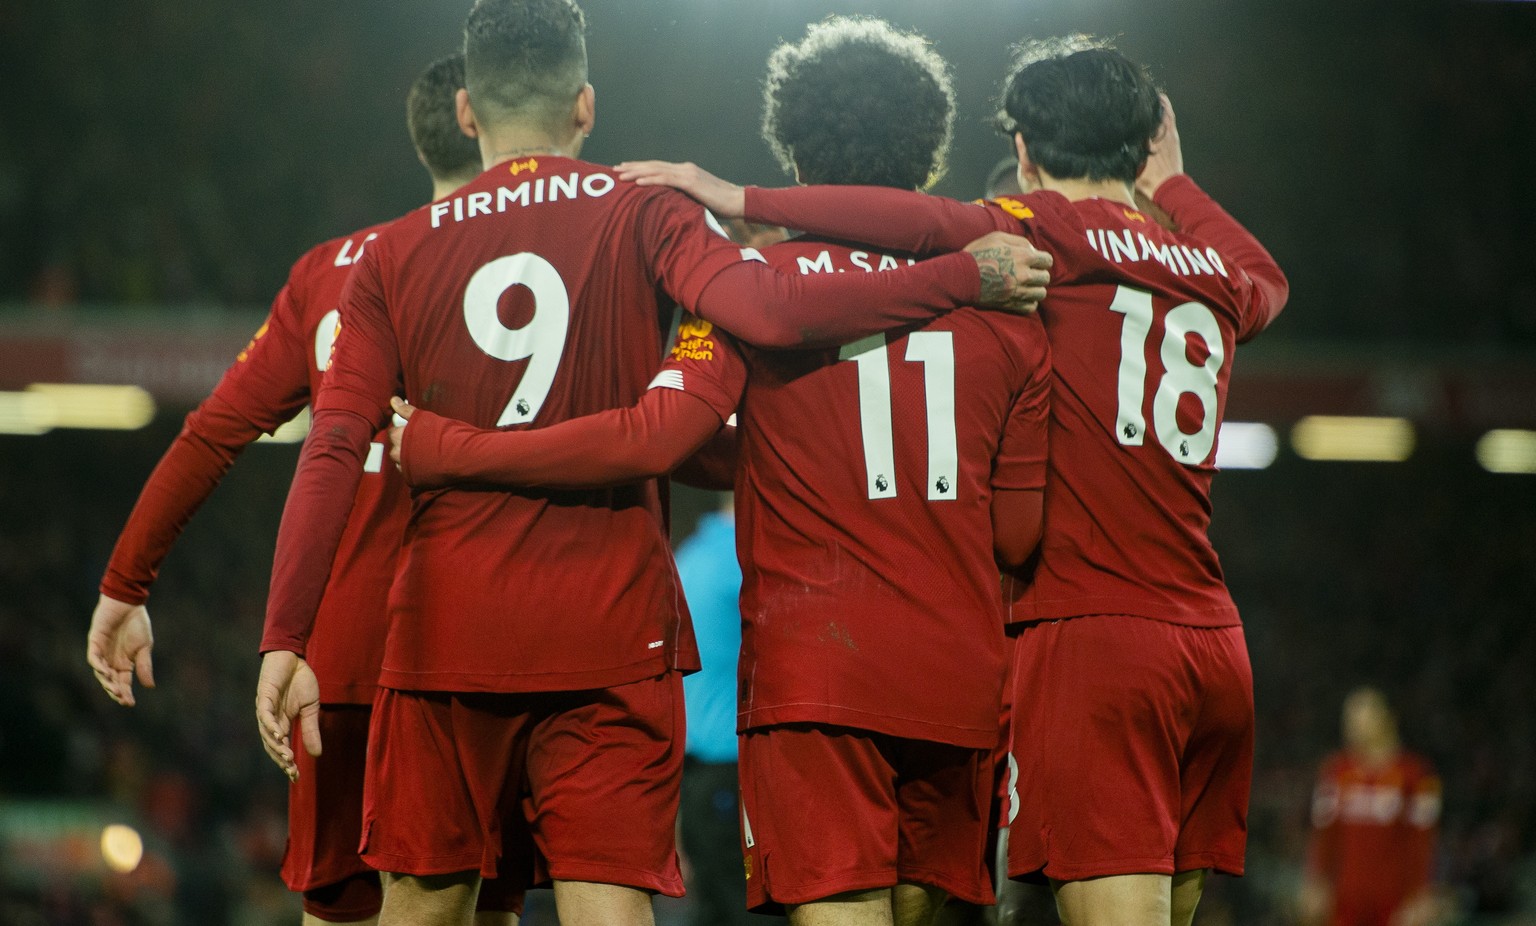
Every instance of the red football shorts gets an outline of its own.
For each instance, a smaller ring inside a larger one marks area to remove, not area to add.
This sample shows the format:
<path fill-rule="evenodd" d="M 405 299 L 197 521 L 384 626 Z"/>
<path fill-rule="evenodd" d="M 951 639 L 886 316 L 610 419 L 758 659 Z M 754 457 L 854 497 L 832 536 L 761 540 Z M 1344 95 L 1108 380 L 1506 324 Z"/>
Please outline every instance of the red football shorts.
<path fill-rule="evenodd" d="M 1252 772 L 1254 716 L 1252 675 L 1241 627 L 1198 628 L 1131 616 L 1099 615 L 1029 624 L 1017 635 L 1011 742 L 1019 773 L 1015 790 L 1020 807 L 1009 833 L 1009 875 L 1016 878 L 1042 872 L 1051 879 L 1074 880 L 1129 873 L 1166 874 L 1209 867 L 1239 876 L 1243 870 L 1249 790 Z"/>
<path fill-rule="evenodd" d="M 295 753 L 301 778 L 289 786 L 289 836 L 282 869 L 283 880 L 291 890 L 302 893 L 303 911 L 326 922 L 353 922 L 368 919 L 380 913 L 382 895 L 378 873 L 358 855 L 361 835 L 366 749 L 372 711 L 369 705 L 322 705 L 320 716 L 323 755 L 315 760 L 301 746 Z M 476 910 L 522 913 L 524 889 L 492 880 L 483 884 Z"/>
<path fill-rule="evenodd" d="M 363 859 L 383 872 L 424 875 L 474 870 L 524 888 L 558 880 L 618 884 L 680 897 L 683 891 L 674 838 L 684 744 L 683 698 L 680 677 L 674 673 L 613 688 L 587 691 L 514 694 L 380 690 L 375 706 L 363 812 Z"/>
<path fill-rule="evenodd" d="M 847 892 L 914 883 L 938 887 L 961 899 L 978 904 L 994 903 L 987 862 L 995 785 L 991 752 L 834 726 L 791 724 L 751 730 L 742 735 L 739 761 L 749 910 L 769 912 Z"/>
<path fill-rule="evenodd" d="M 378 875 L 357 855 L 361 830 L 364 766 L 371 711 L 367 705 L 323 705 L 319 714 L 323 753 L 319 759 L 311 758 L 301 745 L 294 751 L 300 778 L 289 786 L 289 834 L 281 874 L 290 891 L 303 892 L 306 911 L 326 921 L 345 922 L 367 919 L 379 913 L 381 897 Z M 349 881 L 344 890 L 325 890 Z"/>

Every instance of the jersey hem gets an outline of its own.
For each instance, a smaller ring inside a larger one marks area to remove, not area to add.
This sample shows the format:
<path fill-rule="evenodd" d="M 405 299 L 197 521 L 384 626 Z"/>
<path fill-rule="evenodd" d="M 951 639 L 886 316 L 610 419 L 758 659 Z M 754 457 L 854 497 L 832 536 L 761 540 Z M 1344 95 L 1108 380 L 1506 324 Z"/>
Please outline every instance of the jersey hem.
<path fill-rule="evenodd" d="M 808 704 L 793 704 L 745 710 L 738 714 L 738 732 L 745 733 L 752 730 L 792 723 L 805 723 L 841 727 L 907 739 L 941 743 L 969 749 L 988 750 L 997 747 L 998 733 L 995 712 L 988 722 L 976 727 L 962 727 L 826 705 Z"/>
<path fill-rule="evenodd" d="M 517 693 L 590 690 L 612 688 L 678 671 L 672 668 L 671 655 L 659 653 L 640 662 L 618 667 L 561 673 L 477 673 L 413 671 L 386 668 L 381 671 L 378 687 L 407 691 L 423 691 Z"/>
<path fill-rule="evenodd" d="M 1031 608 L 1015 604 L 1007 621 L 1008 626 L 1099 615 L 1119 615 L 1145 618 L 1183 626 L 1218 627 L 1241 626 L 1242 622 L 1235 604 L 1226 604 L 1208 609 L 1194 609 L 1172 604 L 1160 606 L 1144 599 L 1105 597 L 1101 598 L 1074 598 L 1051 600 L 1048 607 L 1037 604 Z"/>
<path fill-rule="evenodd" d="M 322 681 L 320 685 L 320 700 L 322 705 L 353 705 L 372 706 L 379 686 L 373 683 L 340 683 L 328 684 Z"/>

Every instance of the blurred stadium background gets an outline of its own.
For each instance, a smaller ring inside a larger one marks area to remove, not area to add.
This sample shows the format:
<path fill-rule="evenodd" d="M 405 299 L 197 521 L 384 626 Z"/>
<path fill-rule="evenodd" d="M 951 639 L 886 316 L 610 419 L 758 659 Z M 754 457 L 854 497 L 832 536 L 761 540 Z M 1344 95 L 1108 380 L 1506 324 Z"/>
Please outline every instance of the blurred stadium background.
<path fill-rule="evenodd" d="M 1011 39 L 1072 31 L 1117 35 L 1125 51 L 1150 65 L 1177 105 L 1189 171 L 1269 245 L 1292 279 L 1292 301 L 1278 325 L 1238 361 L 1228 419 L 1254 426 L 1223 435 L 1232 470 L 1217 481 L 1215 538 L 1248 627 L 1261 723 L 1247 878 L 1214 882 L 1197 923 L 1292 923 L 1315 763 L 1336 744 L 1340 698 L 1357 683 L 1378 683 L 1398 706 L 1407 745 L 1434 760 L 1447 785 L 1439 868 L 1469 923 L 1536 923 L 1536 180 L 1536 4 L 1427 0 L 1181 0 L 969 0 L 965 3 L 694 0 L 585 0 L 600 120 L 584 155 L 605 164 L 632 157 L 690 158 L 733 180 L 784 184 L 757 132 L 762 65 L 771 46 L 829 12 L 877 14 L 927 34 L 955 67 L 961 112 L 950 170 L 937 192 L 972 199 L 1007 145 L 985 125 Z M 0 924 L 294 924 L 298 907 L 275 877 L 284 839 L 284 778 L 262 757 L 249 712 L 272 540 L 297 448 L 277 441 L 251 448 L 175 550 L 154 595 L 159 689 L 126 712 L 102 696 L 83 661 L 84 632 L 110 546 L 152 464 L 255 327 L 293 259 L 314 242 L 411 210 L 430 192 L 405 136 L 403 95 L 420 67 L 454 47 L 468 2 L 162 0 L 154 4 L 16 0 L 0 5 Z M 686 493 L 676 508 L 679 540 L 711 499 Z M 82 394 L 34 384 L 139 386 Z"/>

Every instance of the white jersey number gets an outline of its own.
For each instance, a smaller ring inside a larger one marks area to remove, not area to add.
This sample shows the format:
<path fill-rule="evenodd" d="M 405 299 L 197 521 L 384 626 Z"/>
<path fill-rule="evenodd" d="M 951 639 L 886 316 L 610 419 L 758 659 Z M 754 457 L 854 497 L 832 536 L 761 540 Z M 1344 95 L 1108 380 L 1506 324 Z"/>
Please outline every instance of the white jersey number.
<path fill-rule="evenodd" d="M 338 309 L 332 309 L 321 318 L 315 330 L 314 339 L 314 358 L 316 369 L 322 373 L 327 371 L 331 363 L 333 349 L 341 328 Z M 363 469 L 365 473 L 381 473 L 385 448 L 381 442 L 370 442 Z M 404 420 L 396 416 L 395 424 L 403 424 Z"/>
<path fill-rule="evenodd" d="M 1166 372 L 1157 383 L 1151 410 L 1158 442 L 1180 463 L 1198 466 L 1210 456 L 1217 434 L 1218 378 L 1225 358 L 1220 326 L 1211 309 L 1192 301 L 1173 308 L 1165 318 L 1159 357 Z M 1147 428 L 1143 410 L 1147 376 L 1145 347 L 1153 325 L 1153 299 L 1149 292 L 1120 286 L 1109 310 L 1125 316 L 1121 332 L 1121 353 L 1118 375 L 1118 413 L 1115 426 L 1116 437 L 1123 446 L 1142 446 Z M 1181 396 L 1194 395 L 1201 406 L 1201 426 L 1193 433 L 1183 433 L 1176 417 Z M 1201 365 L 1189 362 L 1186 339 L 1193 334 L 1203 342 L 1209 354 Z"/>
<path fill-rule="evenodd" d="M 908 336 L 905 361 L 923 363 L 928 437 L 928 500 L 954 500 L 958 478 L 958 455 L 955 416 L 955 369 L 952 331 L 914 332 Z M 880 333 L 843 346 L 838 359 L 855 361 L 858 369 L 861 428 L 869 499 L 896 497 L 895 460 L 890 373 L 885 336 Z"/>
<path fill-rule="evenodd" d="M 315 330 L 314 349 L 315 368 L 323 374 L 330 366 L 333 348 L 340 331 L 339 309 L 332 309 L 322 317 Z"/>
<path fill-rule="evenodd" d="M 510 362 L 528 359 L 528 366 L 497 422 L 497 427 L 533 421 L 548 395 L 563 355 L 570 318 L 570 302 L 567 288 L 555 267 L 542 257 L 526 252 L 496 259 L 478 269 L 467 284 L 464 300 L 464 318 L 471 336 L 479 348 L 491 357 Z M 507 328 L 498 317 L 498 304 L 502 295 L 514 285 L 528 287 L 534 299 L 534 311 L 528 323 L 517 329 Z"/>

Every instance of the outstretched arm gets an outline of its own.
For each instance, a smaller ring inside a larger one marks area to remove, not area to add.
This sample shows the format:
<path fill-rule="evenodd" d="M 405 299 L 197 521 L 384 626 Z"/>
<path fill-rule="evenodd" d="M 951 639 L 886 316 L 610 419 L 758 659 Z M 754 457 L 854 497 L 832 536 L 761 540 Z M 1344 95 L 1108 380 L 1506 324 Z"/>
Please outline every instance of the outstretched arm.
<path fill-rule="evenodd" d="M 796 275 L 779 272 L 758 261 L 741 261 L 720 271 L 692 303 L 679 297 L 696 315 L 719 325 L 747 343 L 768 348 L 801 348 L 835 346 L 893 328 L 922 323 L 951 310 L 968 305 L 999 307 L 1022 313 L 1032 312 L 1044 295 L 1049 273 L 1034 267 L 1042 256 L 1027 240 L 1014 235 L 991 234 L 966 244 L 966 252 L 935 258 L 904 269 L 878 273 L 837 275 Z"/>
<path fill-rule="evenodd" d="M 646 202 L 639 229 L 651 271 L 664 290 L 689 311 L 728 330 L 744 341 L 767 348 L 833 346 L 899 326 L 920 324 L 961 306 L 997 307 L 1028 315 L 1043 296 L 1048 274 L 1032 266 L 1043 258 L 1021 237 L 995 234 L 967 244 L 967 253 L 952 253 L 897 270 L 875 273 L 798 275 L 769 268 L 755 251 L 734 246 L 709 226 L 702 206 L 672 191 L 661 191 Z"/>
<path fill-rule="evenodd" d="M 664 185 L 684 191 L 717 215 L 784 226 L 819 235 L 922 254 L 953 252 L 994 231 L 1019 234 L 1021 225 L 1005 213 L 926 194 L 884 187 L 827 185 L 775 189 L 739 186 L 716 177 L 691 163 L 644 161 L 619 164 L 619 176 L 643 186 Z M 1036 264 L 1038 269 L 1049 269 L 1048 260 Z"/>
<path fill-rule="evenodd" d="M 412 488 L 429 489 L 455 484 L 471 484 L 568 489 L 600 488 L 645 480 L 670 473 L 696 452 L 721 428 L 723 421 L 705 400 L 671 388 L 652 388 L 633 406 L 568 420 L 543 428 L 509 431 L 482 428 L 417 409 L 396 398 L 395 411 L 409 423 L 390 429 L 391 453 Z"/>
<path fill-rule="evenodd" d="M 457 483 L 510 486 L 537 486 L 565 489 L 600 488 L 653 478 L 673 471 L 703 446 L 733 414 L 745 388 L 747 372 L 744 358 L 730 341 L 696 319 L 684 318 L 672 354 L 636 405 L 563 421 L 541 428 L 506 431 L 482 429 L 413 408 L 401 400 L 393 400 L 396 413 L 407 419 L 407 426 L 390 429 L 391 455 L 415 489 L 436 488 Z M 686 347 L 707 345 L 708 349 L 689 353 Z"/>

